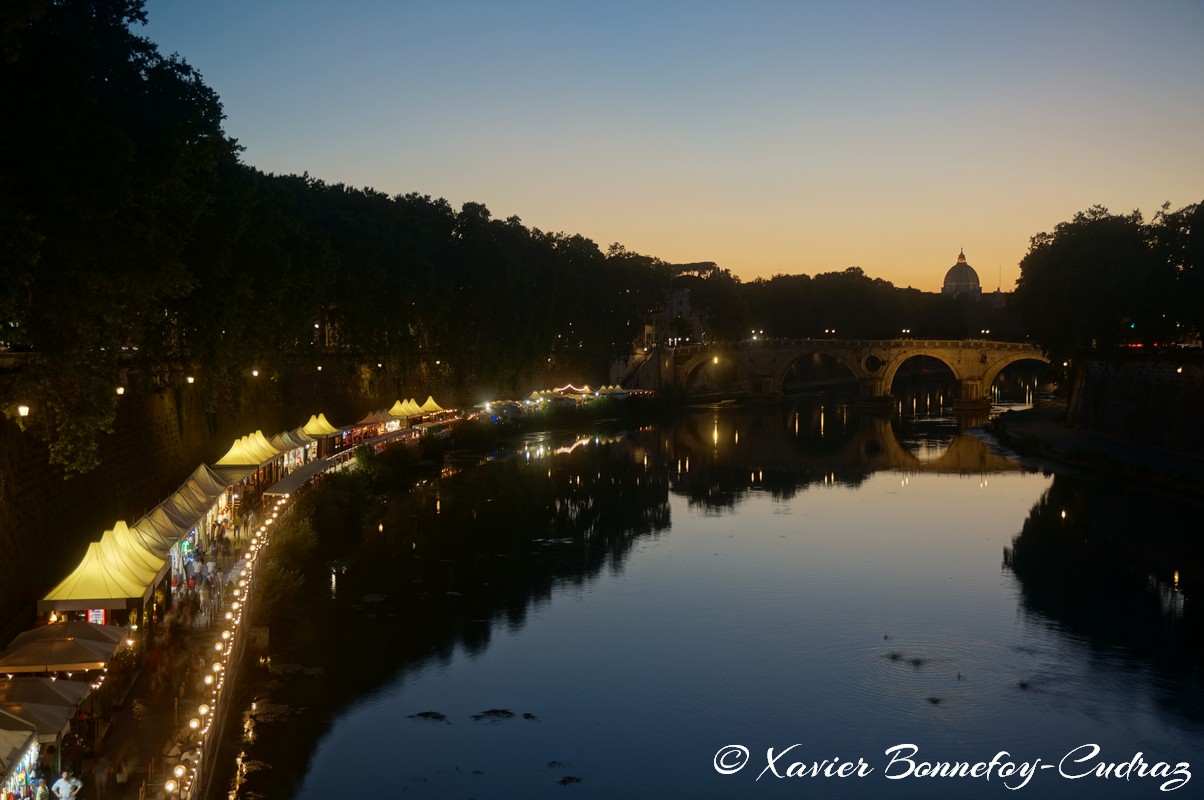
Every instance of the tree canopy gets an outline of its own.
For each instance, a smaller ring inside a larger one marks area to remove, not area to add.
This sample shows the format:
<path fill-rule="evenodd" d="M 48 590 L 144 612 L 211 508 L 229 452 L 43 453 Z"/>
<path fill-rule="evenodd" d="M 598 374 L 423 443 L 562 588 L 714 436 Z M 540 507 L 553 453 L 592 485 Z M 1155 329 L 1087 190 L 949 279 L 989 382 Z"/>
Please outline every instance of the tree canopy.
<path fill-rule="evenodd" d="M 1085 348 L 1106 348 L 1121 345 L 1153 346 L 1187 340 L 1199 334 L 1204 296 L 1201 289 L 1200 205 L 1194 205 L 1172 212 L 1167 206 L 1147 225 L 1139 211 L 1115 215 L 1100 205 L 1076 214 L 1072 220 L 1058 224 L 1053 231 L 1036 234 L 1023 261 L 1013 303 L 1030 335 L 1058 360 Z"/>
<path fill-rule="evenodd" d="M 4 161 L 0 176 L 0 311 L 9 345 L 30 349 L 30 365 L 20 375 L 21 393 L 40 398 L 54 458 L 86 470 L 94 461 L 94 448 L 76 449 L 74 442 L 92 442 L 91 431 L 107 429 L 113 423 L 115 371 L 143 362 L 161 362 L 175 343 L 171 305 L 188 294 L 197 282 L 183 262 L 183 248 L 212 201 L 220 164 L 234 160 L 237 145 L 223 134 L 220 102 L 195 71 L 176 57 L 163 57 L 151 42 L 132 33 L 130 25 L 146 21 L 141 0 L 61 0 L 6 10 L 1 36 L 0 93 L 9 111 L 0 125 L 0 148 Z"/>

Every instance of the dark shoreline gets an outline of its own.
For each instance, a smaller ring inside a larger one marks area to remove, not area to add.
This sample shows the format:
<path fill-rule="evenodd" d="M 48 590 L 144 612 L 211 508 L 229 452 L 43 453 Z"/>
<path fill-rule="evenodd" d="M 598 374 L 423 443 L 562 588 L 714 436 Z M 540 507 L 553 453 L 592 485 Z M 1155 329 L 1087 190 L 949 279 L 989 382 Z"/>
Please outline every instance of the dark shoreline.
<path fill-rule="evenodd" d="M 1061 466 L 1067 466 L 1098 476 L 1115 479 L 1182 494 L 1204 497 L 1204 456 L 1195 456 L 1163 450 L 1082 430 L 1068 423 L 1064 406 L 1005 412 L 986 427 L 997 439 L 1025 459 Z"/>

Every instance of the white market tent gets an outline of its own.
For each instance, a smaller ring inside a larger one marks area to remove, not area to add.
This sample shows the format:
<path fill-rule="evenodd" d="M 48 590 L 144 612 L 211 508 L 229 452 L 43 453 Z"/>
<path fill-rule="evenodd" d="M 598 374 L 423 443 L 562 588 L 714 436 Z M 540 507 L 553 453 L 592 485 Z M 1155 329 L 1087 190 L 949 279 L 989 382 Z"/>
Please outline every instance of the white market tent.
<path fill-rule="evenodd" d="M 224 478 L 206 465 L 201 465 L 181 486 L 178 490 L 129 528 L 132 535 L 147 550 L 157 556 L 166 557 L 173 546 L 190 532 L 208 513 L 225 493 L 228 484 Z"/>
<path fill-rule="evenodd" d="M 71 680 L 58 680 L 42 676 L 22 676 L 0 682 L 0 711 L 15 720 L 27 720 L 31 723 L 40 743 L 55 743 L 60 735 L 67 731 L 76 712 L 91 690 L 91 683 Z M 18 730 L 18 726 L 12 723 L 0 725 L 3 729 Z"/>
<path fill-rule="evenodd" d="M 0 654 L 0 672 L 12 673 L 81 670 L 101 668 L 110 660 L 125 640 L 125 633 L 121 628 L 78 621 L 49 624 L 27 631 L 14 638 Z M 31 687 L 19 698 L 8 696 L 0 688 L 0 702 L 53 704 L 55 692 L 44 689 L 38 693 Z M 73 692 L 64 689 L 57 692 L 60 698 L 72 698 Z"/>
<path fill-rule="evenodd" d="M 137 536 L 143 547 L 158 556 L 167 557 L 171 549 L 178 540 L 191 529 L 181 522 L 177 522 L 160 506 L 136 522 L 130 529 L 131 533 Z"/>
<path fill-rule="evenodd" d="M 98 624 L 82 621 L 62 621 L 28 630 L 16 636 L 9 644 L 7 649 L 30 642 L 63 639 L 78 639 L 118 645 L 127 637 L 124 630 L 115 626 Z M 4 695 L 2 682 L 0 684 L 0 698 Z"/>
<path fill-rule="evenodd" d="M 33 729 L 39 743 L 55 743 L 60 735 L 67 732 L 75 709 L 64 706 L 51 706 L 30 703 L 16 704 L 0 702 L 0 730 L 20 731 Z"/>
<path fill-rule="evenodd" d="M 39 676 L 23 676 L 0 682 L 0 704 L 15 703 L 78 707 L 87 696 L 91 688 L 90 683 L 56 679 Z"/>
<path fill-rule="evenodd" d="M 356 426 L 363 426 L 393 422 L 396 418 L 386 410 L 379 410 L 370 412 L 356 422 Z"/>
<path fill-rule="evenodd" d="M 34 673 L 102 669 L 110 661 L 118 648 L 118 643 L 106 643 L 87 639 L 66 638 L 39 641 L 34 640 L 12 645 L 0 653 L 0 673 Z"/>
<path fill-rule="evenodd" d="M 215 499 L 225 492 L 227 485 L 224 479 L 205 464 L 201 464 L 185 482 L 186 486 L 191 485 L 199 489 L 210 500 Z"/>
<path fill-rule="evenodd" d="M 294 431 L 286 431 L 278 434 L 271 439 L 270 443 L 273 447 L 282 452 L 290 452 L 296 450 L 300 450 L 312 444 L 314 440 L 300 428 Z"/>

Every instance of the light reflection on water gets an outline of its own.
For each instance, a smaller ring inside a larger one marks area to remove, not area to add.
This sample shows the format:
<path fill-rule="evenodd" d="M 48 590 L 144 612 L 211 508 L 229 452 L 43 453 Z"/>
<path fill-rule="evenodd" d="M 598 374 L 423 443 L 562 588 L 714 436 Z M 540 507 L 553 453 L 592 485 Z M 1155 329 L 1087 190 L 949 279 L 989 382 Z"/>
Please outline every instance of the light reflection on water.
<path fill-rule="evenodd" d="M 1054 761 L 1081 743 L 1097 742 L 1110 760 L 1191 760 L 1204 750 L 1204 730 L 1195 628 L 1185 633 L 1165 612 L 1167 592 L 1130 584 L 1132 553 L 1095 561 L 1059 535 L 1062 507 L 1076 502 L 1072 522 L 1089 515 L 1097 496 L 1044 475 L 1025 473 L 979 438 L 939 422 L 896 433 L 883 423 L 810 409 L 800 414 L 731 409 L 702 412 L 671 433 L 656 430 L 612 445 L 600 441 L 540 442 L 540 455 L 490 467 L 515 473 L 497 484 L 540 500 L 527 481 L 560 481 L 555 509 L 582 537 L 535 535 L 529 556 L 561 573 L 526 600 L 523 614 L 497 609 L 459 621 L 484 630 L 435 657 L 410 661 L 392 681 L 354 702 L 339 715 L 311 758 L 298 797 L 304 800 L 384 792 L 386 796 L 447 797 L 734 797 L 814 795 L 824 797 L 1006 797 L 999 780 L 885 780 L 886 747 L 915 742 L 922 758 L 979 762 L 1007 749 L 1016 759 Z M 865 779 L 754 779 L 765 765 L 765 749 L 801 745 L 789 760 L 864 759 L 876 771 Z M 1132 797 L 1155 793 L 1152 781 L 1063 780 L 1051 769 L 1036 776 L 1028 791 L 1035 796 Z M 651 504 L 635 536 L 620 537 L 600 569 L 583 576 L 573 570 L 610 531 L 605 515 L 627 504 Z M 743 772 L 721 777 L 711 765 L 717 749 L 734 742 L 748 746 L 754 759 Z M 470 496 L 441 488 L 443 519 Z M 1169 626 L 1164 636 L 1115 632 L 1114 619 L 1129 627 Z M 1112 591 L 1130 608 L 1094 612 Z M 514 712 L 506 719 L 472 719 L 491 708 Z M 489 518 L 501 537 L 508 523 L 503 515 Z M 426 710 L 446 715 L 444 722 L 414 717 Z M 495 496 L 472 511 L 485 517 Z"/>

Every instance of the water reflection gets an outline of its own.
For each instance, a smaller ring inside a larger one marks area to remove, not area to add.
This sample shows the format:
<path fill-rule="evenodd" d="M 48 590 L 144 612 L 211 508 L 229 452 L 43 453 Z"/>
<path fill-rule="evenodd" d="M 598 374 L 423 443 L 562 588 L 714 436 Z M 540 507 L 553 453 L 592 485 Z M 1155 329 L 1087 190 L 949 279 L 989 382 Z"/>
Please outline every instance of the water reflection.
<path fill-rule="evenodd" d="M 1197 602 L 1189 602 L 1189 596 L 1198 597 L 1204 562 L 1204 542 L 1197 532 L 1201 509 L 1180 499 L 1132 494 L 1114 487 L 1058 476 L 1032 509 L 1020 533 L 1004 553 L 1004 567 L 1020 579 L 1022 608 L 1036 624 L 1053 624 L 1059 630 L 1089 644 L 1104 670 L 1153 669 L 1155 680 L 1134 682 L 1134 690 L 1149 690 L 1163 710 L 1197 724 L 1204 723 L 1204 622 Z"/>
<path fill-rule="evenodd" d="M 661 459 L 677 466 L 671 473 L 672 490 L 690 498 L 691 502 L 714 510 L 733 508 L 748 491 L 764 490 L 784 500 L 813 485 L 860 485 L 869 475 L 883 470 L 906 474 L 925 473 L 977 476 L 1021 471 L 1017 461 L 1000 451 L 979 434 L 960 431 L 953 416 L 902 420 L 861 413 L 845 405 L 815 404 L 768 409 L 732 407 L 696 411 L 658 439 Z"/>
<path fill-rule="evenodd" d="M 1140 744 L 1165 756 L 1180 736 L 1201 745 L 1198 623 L 1187 598 L 1199 583 L 1199 553 L 1186 534 L 1192 516 L 1110 490 L 1023 474 L 1013 460 L 944 417 L 891 422 L 834 404 L 803 403 L 791 408 L 697 410 L 671 428 L 649 428 L 608 438 L 537 436 L 506 457 L 388 500 L 353 547 L 305 608 L 320 641 L 273 627 L 273 669 L 256 683 L 260 708 L 292 708 L 287 725 L 261 718 L 243 749 L 254 764 L 313 765 L 306 770 L 260 770 L 248 775 L 237 796 L 321 797 L 377 791 L 382 768 L 418 796 L 559 796 L 564 778 L 584 776 L 567 790 L 583 797 L 749 796 L 762 788 L 749 781 L 718 783 L 706 759 L 728 740 L 763 746 L 803 742 L 809 755 L 871 758 L 898 741 L 919 741 L 928 755 L 967 759 L 1021 746 L 1046 757 L 1088 735 L 1110 747 Z M 985 796 L 982 786 L 878 782 L 854 787 L 808 783 L 809 794 L 884 798 Z M 1097 796 L 1099 785 L 1045 783 L 1042 795 Z M 1133 691 L 1155 698 L 1173 723 L 1130 706 Z"/>

